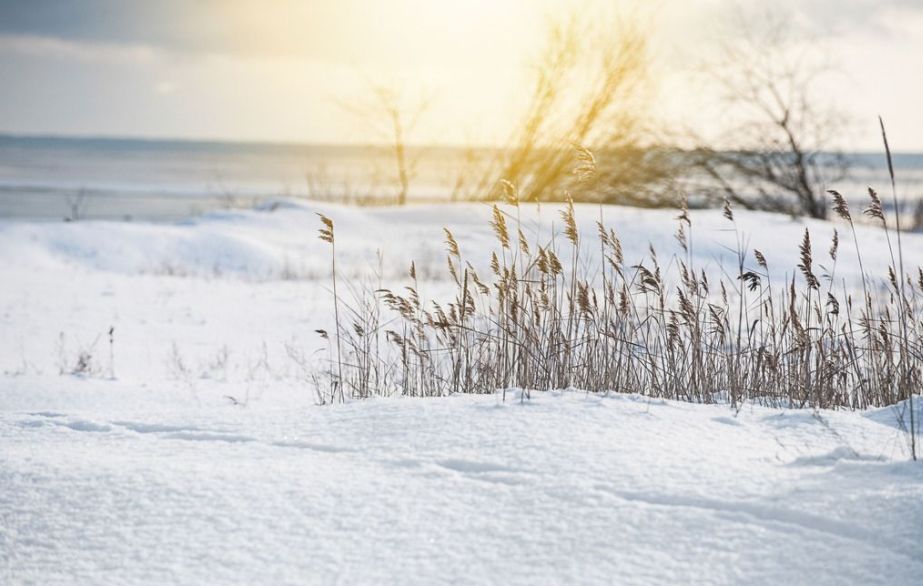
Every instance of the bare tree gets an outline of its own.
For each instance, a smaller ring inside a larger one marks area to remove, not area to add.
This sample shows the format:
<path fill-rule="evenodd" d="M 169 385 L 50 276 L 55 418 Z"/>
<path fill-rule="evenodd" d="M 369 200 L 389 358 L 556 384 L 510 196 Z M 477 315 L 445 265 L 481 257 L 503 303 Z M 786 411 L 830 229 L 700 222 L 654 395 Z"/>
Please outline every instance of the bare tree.
<path fill-rule="evenodd" d="M 361 99 L 350 102 L 340 102 L 340 106 L 354 115 L 380 138 L 386 140 L 393 157 L 395 168 L 396 197 L 399 206 L 406 203 L 410 185 L 416 173 L 418 153 L 412 157 L 408 152 L 407 138 L 429 108 L 432 102 L 431 96 L 423 95 L 410 103 L 395 87 L 379 84 L 369 83 L 369 93 Z"/>
<path fill-rule="evenodd" d="M 849 161 L 842 152 L 832 147 L 833 140 L 846 129 L 847 119 L 816 95 L 815 86 L 820 79 L 832 72 L 833 67 L 817 48 L 799 40 L 790 23 L 770 13 L 757 27 L 743 17 L 737 17 L 737 40 L 722 47 L 721 58 L 707 71 L 723 91 L 725 119 L 731 121 L 725 136 L 719 139 L 718 144 L 700 147 L 694 151 L 696 164 L 714 181 L 716 194 L 748 208 L 783 212 L 817 218 L 826 218 L 825 191 L 829 184 L 845 177 L 849 169 Z"/>
<path fill-rule="evenodd" d="M 647 73 L 650 66 L 646 31 L 638 19 L 625 16 L 614 22 L 584 14 L 550 24 L 546 47 L 536 64 L 534 85 L 528 106 L 510 141 L 506 154 L 485 176 L 481 189 L 493 197 L 499 197 L 501 181 L 515 184 L 522 200 L 542 200 L 562 198 L 565 190 L 572 191 L 575 198 L 624 203 L 629 196 L 663 197 L 670 191 L 647 189 L 656 183 L 661 187 L 671 168 L 662 151 L 650 150 L 645 140 L 653 135 L 644 115 L 644 99 L 649 80 Z M 572 174 L 586 148 L 594 153 L 594 181 L 588 182 Z"/>
<path fill-rule="evenodd" d="M 85 215 L 89 197 L 86 189 L 81 188 L 74 192 L 66 192 L 66 202 L 69 214 L 64 217 L 64 222 L 75 222 L 83 219 Z"/>

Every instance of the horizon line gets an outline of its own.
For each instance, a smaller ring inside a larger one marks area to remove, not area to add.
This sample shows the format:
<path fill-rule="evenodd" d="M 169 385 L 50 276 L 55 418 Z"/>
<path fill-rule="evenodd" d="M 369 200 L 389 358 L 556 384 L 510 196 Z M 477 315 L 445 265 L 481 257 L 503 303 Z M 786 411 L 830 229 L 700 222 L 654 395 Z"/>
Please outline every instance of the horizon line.
<path fill-rule="evenodd" d="M 382 142 L 340 142 L 318 141 L 314 142 L 285 139 L 281 140 L 234 138 L 158 136 L 100 134 L 29 132 L 15 132 L 0 130 L 0 139 L 29 140 L 43 140 L 150 143 L 193 145 L 216 145 L 270 147 L 323 147 L 339 149 L 348 148 L 393 148 L 393 144 Z M 501 151 L 512 147 L 486 144 L 424 143 L 409 142 L 403 146 L 413 149 L 450 149 L 457 150 L 472 149 Z M 872 149 L 839 149 L 843 154 L 866 155 L 884 155 L 884 152 Z M 923 149 L 892 151 L 892 154 L 905 155 L 923 155 Z M 826 154 L 835 153 L 839 151 L 832 149 L 817 151 Z M 677 147 L 679 150 L 688 151 L 693 149 Z"/>

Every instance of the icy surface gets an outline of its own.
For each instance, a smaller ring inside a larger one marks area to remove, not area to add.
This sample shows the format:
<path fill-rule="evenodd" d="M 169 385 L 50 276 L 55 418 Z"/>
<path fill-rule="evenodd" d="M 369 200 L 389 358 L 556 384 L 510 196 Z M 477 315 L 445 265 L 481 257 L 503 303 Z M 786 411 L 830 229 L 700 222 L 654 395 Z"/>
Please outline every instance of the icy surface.
<path fill-rule="evenodd" d="M 65 224 L 0 221 L 0 584 L 618 583 L 917 584 L 923 573 L 923 466 L 910 461 L 894 408 L 865 413 L 793 411 L 659 402 L 632 396 L 538 393 L 521 405 L 516 394 L 423 400 L 379 399 L 319 408 L 304 373 L 287 356 L 286 344 L 318 360 L 322 344 L 312 330 L 330 326 L 329 249 L 316 238 L 317 210 L 335 220 L 342 271 L 356 277 L 380 270 L 382 285 L 401 286 L 410 259 L 416 259 L 425 295 L 446 291 L 442 225 L 454 231 L 466 259 L 481 267 L 492 239 L 486 205 L 424 206 L 401 210 L 305 205 L 285 201 L 262 211 L 221 213 L 173 225 L 94 222 Z M 663 266 L 675 261 L 674 212 L 578 206 L 588 245 L 582 261 L 590 271 L 599 262 L 590 243 L 600 211 L 622 237 L 627 262 L 638 262 L 653 241 Z M 764 252 L 779 282 L 794 265 L 804 224 L 777 215 L 737 213 L 743 242 Z M 716 276 L 733 265 L 732 246 L 737 237 L 717 211 L 693 212 L 694 262 Z M 865 267 L 879 280 L 888 257 L 882 232 L 861 227 Z M 560 230 L 556 206 L 522 207 L 524 229 L 546 235 Z M 859 274 L 848 238 L 842 237 L 836 277 L 852 281 Z M 904 241 L 907 266 L 923 262 L 923 237 L 909 234 Z M 824 250 L 833 225 L 809 221 L 818 252 Z M 89 356 L 87 371 L 74 375 L 81 354 Z"/>

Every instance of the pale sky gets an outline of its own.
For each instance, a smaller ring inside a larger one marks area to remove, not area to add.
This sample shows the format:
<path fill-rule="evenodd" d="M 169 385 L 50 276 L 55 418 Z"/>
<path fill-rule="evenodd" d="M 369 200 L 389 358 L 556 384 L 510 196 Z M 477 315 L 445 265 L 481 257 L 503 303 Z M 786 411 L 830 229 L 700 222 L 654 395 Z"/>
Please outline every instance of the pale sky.
<path fill-rule="evenodd" d="M 657 80 L 653 111 L 667 120 L 708 130 L 720 126 L 722 118 L 707 87 L 687 81 L 718 43 L 734 42 L 729 18 L 736 9 L 753 16 L 767 4 L 744 0 L 583 0 L 217 0 L 0 0 L 0 133 L 345 143 L 374 140 L 366 128 L 337 103 L 359 98 L 371 82 L 398 85 L 410 95 L 424 93 L 433 96 L 431 108 L 410 139 L 422 143 L 497 143 L 505 138 L 529 90 L 530 62 L 541 48 L 547 17 L 597 4 L 606 9 L 633 4 L 654 30 L 652 74 Z M 823 81 L 820 92 L 856 118 L 856 127 L 842 142 L 845 148 L 879 150 L 876 115 L 884 115 L 895 150 L 923 150 L 923 0 L 778 0 L 774 3 L 838 66 L 838 72 Z"/>

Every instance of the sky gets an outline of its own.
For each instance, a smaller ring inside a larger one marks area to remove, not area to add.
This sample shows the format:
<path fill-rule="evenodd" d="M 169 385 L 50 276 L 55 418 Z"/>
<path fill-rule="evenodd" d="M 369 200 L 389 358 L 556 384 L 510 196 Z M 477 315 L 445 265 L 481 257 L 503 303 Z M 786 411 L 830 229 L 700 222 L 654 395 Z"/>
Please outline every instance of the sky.
<path fill-rule="evenodd" d="M 702 63 L 720 46 L 734 46 L 733 16 L 758 21 L 766 3 L 743 0 L 588 0 L 576 3 L 563 0 L 185 0 L 0 0 L 0 133 L 339 143 L 375 141 L 370 124 L 342 105 L 364 100 L 373 84 L 399 88 L 407 109 L 425 97 L 430 106 L 408 140 L 421 143 L 502 144 L 525 103 L 548 21 L 575 9 L 639 14 L 651 31 L 653 92 L 649 97 L 651 113 L 669 124 L 688 124 L 705 133 L 722 127 L 722 112 L 709 85 L 693 81 Z M 839 140 L 844 149 L 878 150 L 877 115 L 885 117 L 895 150 L 923 152 L 923 0 L 777 0 L 774 5 L 805 41 L 835 64 L 835 72 L 819 82 L 819 94 L 851 116 L 856 122 Z"/>

